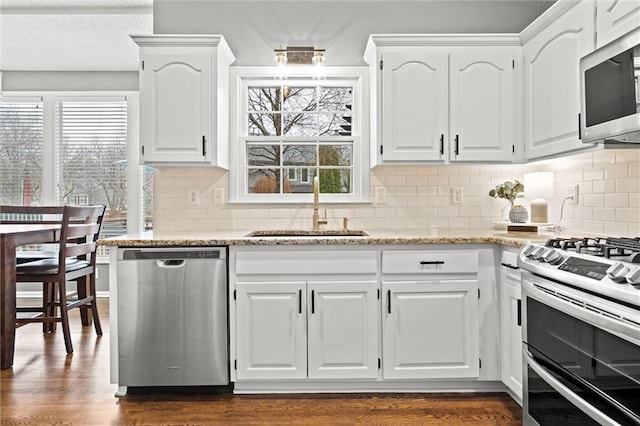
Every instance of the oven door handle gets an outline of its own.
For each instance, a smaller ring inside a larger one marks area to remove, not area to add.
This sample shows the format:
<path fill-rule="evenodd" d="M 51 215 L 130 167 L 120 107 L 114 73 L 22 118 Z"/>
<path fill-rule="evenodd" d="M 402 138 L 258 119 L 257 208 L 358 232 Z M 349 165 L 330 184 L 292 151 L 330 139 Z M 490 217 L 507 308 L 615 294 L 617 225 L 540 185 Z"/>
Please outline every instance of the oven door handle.
<path fill-rule="evenodd" d="M 594 420 L 601 424 L 619 425 L 620 424 L 614 421 L 599 410 L 595 408 L 577 395 L 552 375 L 546 371 L 546 369 L 537 363 L 526 349 L 523 349 L 526 364 L 534 370 L 545 382 L 551 386 L 565 398 Z"/>

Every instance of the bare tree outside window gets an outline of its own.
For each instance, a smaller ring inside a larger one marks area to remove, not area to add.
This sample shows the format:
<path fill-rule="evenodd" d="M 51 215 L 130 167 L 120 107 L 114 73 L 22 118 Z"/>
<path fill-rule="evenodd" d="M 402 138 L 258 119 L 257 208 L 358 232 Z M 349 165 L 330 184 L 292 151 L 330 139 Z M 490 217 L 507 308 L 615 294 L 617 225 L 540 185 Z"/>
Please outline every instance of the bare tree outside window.
<path fill-rule="evenodd" d="M 42 194 L 42 156 L 43 134 L 42 122 L 43 116 L 41 102 L 0 102 L 0 204 L 28 205 L 40 203 Z"/>
<path fill-rule="evenodd" d="M 247 190 L 251 193 L 311 193 L 313 176 L 320 175 L 320 191 L 324 193 L 352 193 L 351 183 L 353 170 L 353 145 L 351 125 L 353 96 L 351 87 L 296 86 L 292 85 L 263 86 L 248 86 L 248 112 L 246 153 L 247 157 Z"/>

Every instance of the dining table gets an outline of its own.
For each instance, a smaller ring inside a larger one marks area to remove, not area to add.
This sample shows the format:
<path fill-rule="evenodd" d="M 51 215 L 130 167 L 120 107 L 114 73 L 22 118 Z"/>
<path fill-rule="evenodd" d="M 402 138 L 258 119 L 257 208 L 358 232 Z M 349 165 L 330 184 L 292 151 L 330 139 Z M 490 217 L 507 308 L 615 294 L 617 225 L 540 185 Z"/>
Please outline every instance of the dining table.
<path fill-rule="evenodd" d="M 18 247 L 33 244 L 55 243 L 59 241 L 61 228 L 60 224 L 0 224 L 0 306 L 1 310 L 0 321 L 0 339 L 1 345 L 0 350 L 1 354 L 0 369 L 4 370 L 12 367 L 14 356 L 16 324 L 16 256 Z"/>

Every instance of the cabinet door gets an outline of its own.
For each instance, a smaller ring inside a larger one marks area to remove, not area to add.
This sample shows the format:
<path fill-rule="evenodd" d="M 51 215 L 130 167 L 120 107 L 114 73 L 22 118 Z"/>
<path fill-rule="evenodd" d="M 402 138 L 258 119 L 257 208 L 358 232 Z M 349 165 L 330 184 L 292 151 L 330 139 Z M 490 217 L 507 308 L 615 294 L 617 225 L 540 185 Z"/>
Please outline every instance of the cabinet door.
<path fill-rule="evenodd" d="M 640 2 L 637 0 L 597 0 L 596 5 L 596 36 L 597 47 L 600 47 L 612 41 L 630 31 L 636 28 L 640 27 Z"/>
<path fill-rule="evenodd" d="M 517 271 L 505 271 L 503 266 L 501 290 L 502 338 L 502 381 L 513 393 L 522 402 L 522 371 L 523 367 L 522 356 L 522 338 L 521 315 L 521 292 L 519 279 L 515 278 L 521 274 Z"/>
<path fill-rule="evenodd" d="M 406 49 L 405 52 L 391 52 L 383 54 L 382 87 L 382 109 L 383 161 L 404 161 L 411 162 L 441 160 L 445 159 L 444 144 L 447 136 L 448 116 L 447 94 L 448 84 L 448 54 L 438 51 L 432 52 L 422 49 L 416 50 Z"/>
<path fill-rule="evenodd" d="M 526 43 L 523 48 L 524 59 L 525 103 L 525 156 L 529 160 L 584 148 L 591 145 L 583 145 L 578 138 L 580 103 L 579 78 L 579 59 L 593 48 L 593 27 L 592 4 L 587 1 L 579 3 L 556 20 Z"/>
<path fill-rule="evenodd" d="M 142 159 L 146 162 L 204 162 L 210 159 L 211 124 L 212 116 L 211 89 L 211 56 L 209 52 L 205 54 L 155 54 L 143 56 L 144 68 L 141 72 L 141 128 L 143 151 Z"/>
<path fill-rule="evenodd" d="M 378 312 L 377 285 L 376 281 L 358 282 L 347 281 L 343 282 L 308 282 L 308 374 L 310 379 L 340 379 L 369 378 L 374 379 L 378 377 Z"/>
<path fill-rule="evenodd" d="M 515 107 L 514 64 L 516 51 L 510 47 L 480 48 L 457 48 L 450 56 L 450 83 L 451 87 L 450 104 L 450 157 L 452 161 L 511 161 L 513 157 Z"/>
<path fill-rule="evenodd" d="M 409 282 L 383 282 L 383 291 L 386 298 L 383 313 L 383 378 L 388 379 L 447 378 L 466 378 L 479 376 L 478 318 L 478 284 L 476 280 L 446 280 L 441 281 Z"/>
<path fill-rule="evenodd" d="M 238 283 L 236 287 L 237 295 L 236 315 L 237 373 L 238 380 L 266 379 L 303 379 L 307 378 L 306 327 L 305 307 L 306 293 L 306 284 L 302 282 L 270 283 Z"/>

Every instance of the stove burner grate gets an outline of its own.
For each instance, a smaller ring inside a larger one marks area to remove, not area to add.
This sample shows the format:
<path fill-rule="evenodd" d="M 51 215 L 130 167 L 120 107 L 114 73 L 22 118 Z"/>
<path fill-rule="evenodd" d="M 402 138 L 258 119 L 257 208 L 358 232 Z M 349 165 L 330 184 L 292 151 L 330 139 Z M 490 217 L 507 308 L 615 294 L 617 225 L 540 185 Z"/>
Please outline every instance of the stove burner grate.
<path fill-rule="evenodd" d="M 636 259 L 640 258 L 640 237 L 624 237 L 616 238 L 594 237 L 587 237 L 583 238 L 553 238 L 548 240 L 544 246 L 607 258 L 624 257 L 631 259 Z M 636 260 L 628 260 L 632 262 L 636 264 Z"/>

